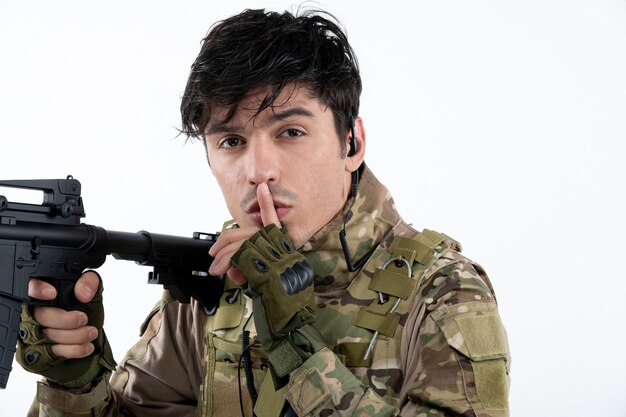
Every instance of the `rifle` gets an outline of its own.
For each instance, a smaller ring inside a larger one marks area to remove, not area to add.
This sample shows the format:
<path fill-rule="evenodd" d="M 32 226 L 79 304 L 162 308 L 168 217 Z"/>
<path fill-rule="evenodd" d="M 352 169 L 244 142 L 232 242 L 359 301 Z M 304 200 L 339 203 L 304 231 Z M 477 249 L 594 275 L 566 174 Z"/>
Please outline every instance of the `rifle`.
<path fill-rule="evenodd" d="M 107 254 L 117 259 L 133 261 L 140 265 L 154 267 L 148 276 L 148 283 L 163 285 L 179 302 L 188 303 L 193 296 L 202 306 L 206 314 L 214 314 L 223 290 L 224 277 L 211 276 L 207 272 L 213 258 L 207 254 L 218 235 L 195 232 L 192 238 L 150 233 L 146 231 L 134 233 L 108 231 L 101 227 L 81 223 L 80 218 L 85 217 L 80 182 L 69 175 L 64 179 L 0 181 L 0 186 L 43 191 L 43 201 L 42 205 L 12 202 L 0 194 L 0 388 L 6 387 L 16 349 L 22 304 L 55 306 L 68 310 L 80 310 L 82 305 L 74 296 L 74 285 L 84 270 L 99 268 L 105 261 Z M 28 286 L 30 278 L 37 278 L 55 286 L 58 295 L 55 300 L 47 301 L 29 299 Z"/>

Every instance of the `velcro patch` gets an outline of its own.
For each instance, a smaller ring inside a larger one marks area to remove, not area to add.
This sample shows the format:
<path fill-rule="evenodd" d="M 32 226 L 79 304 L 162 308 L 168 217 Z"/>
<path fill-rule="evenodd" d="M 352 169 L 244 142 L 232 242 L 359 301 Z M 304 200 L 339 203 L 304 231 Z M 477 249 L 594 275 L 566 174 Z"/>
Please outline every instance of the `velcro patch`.
<path fill-rule="evenodd" d="M 464 339 L 469 355 L 472 359 L 479 360 L 501 358 L 506 351 L 506 341 L 500 318 L 496 314 L 483 315 L 468 317 L 456 317 L 455 321 Z"/>
<path fill-rule="evenodd" d="M 269 353 L 269 359 L 273 370 L 277 377 L 281 378 L 288 374 L 292 370 L 298 367 L 303 363 L 302 359 L 298 354 L 293 346 L 287 340 L 283 340 L 273 349 Z"/>
<path fill-rule="evenodd" d="M 472 362 L 472 367 L 474 371 L 476 390 L 482 406 L 487 410 L 503 410 L 508 408 L 507 400 L 508 396 L 508 385 L 506 375 L 505 363 L 503 359 L 495 359 L 491 360 Z"/>

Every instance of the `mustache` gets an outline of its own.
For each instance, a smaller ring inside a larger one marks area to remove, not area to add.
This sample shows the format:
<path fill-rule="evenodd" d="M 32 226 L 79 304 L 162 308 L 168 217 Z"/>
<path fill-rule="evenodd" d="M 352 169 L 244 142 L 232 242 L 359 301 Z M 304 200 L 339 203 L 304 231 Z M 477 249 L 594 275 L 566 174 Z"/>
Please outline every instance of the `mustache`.
<path fill-rule="evenodd" d="M 298 200 L 298 195 L 294 192 L 288 190 L 275 185 L 267 185 L 273 198 L 280 197 L 294 202 Z M 251 203 L 257 199 L 257 192 L 258 184 L 249 189 L 245 195 L 240 202 L 240 207 L 245 211 L 251 204 Z"/>

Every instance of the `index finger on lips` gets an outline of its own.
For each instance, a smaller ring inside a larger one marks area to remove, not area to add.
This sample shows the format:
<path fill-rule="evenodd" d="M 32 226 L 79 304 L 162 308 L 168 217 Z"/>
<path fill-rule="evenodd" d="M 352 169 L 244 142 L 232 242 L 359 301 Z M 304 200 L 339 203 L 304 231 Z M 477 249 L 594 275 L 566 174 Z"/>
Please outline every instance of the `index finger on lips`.
<path fill-rule="evenodd" d="M 259 205 L 262 222 L 264 227 L 274 224 L 278 227 L 282 227 L 277 213 L 275 208 L 273 199 L 267 183 L 260 183 L 257 188 L 257 197 Z"/>

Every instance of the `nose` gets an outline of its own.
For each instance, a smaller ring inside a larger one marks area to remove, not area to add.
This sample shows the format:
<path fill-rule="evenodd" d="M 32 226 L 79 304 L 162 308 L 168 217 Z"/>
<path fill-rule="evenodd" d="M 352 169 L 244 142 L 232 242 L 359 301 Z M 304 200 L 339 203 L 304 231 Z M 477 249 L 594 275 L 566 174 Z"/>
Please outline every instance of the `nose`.
<path fill-rule="evenodd" d="M 263 182 L 270 183 L 278 181 L 279 177 L 280 169 L 278 149 L 274 146 L 271 139 L 256 138 L 249 141 L 247 160 L 247 180 L 250 185 L 257 185 Z"/>

